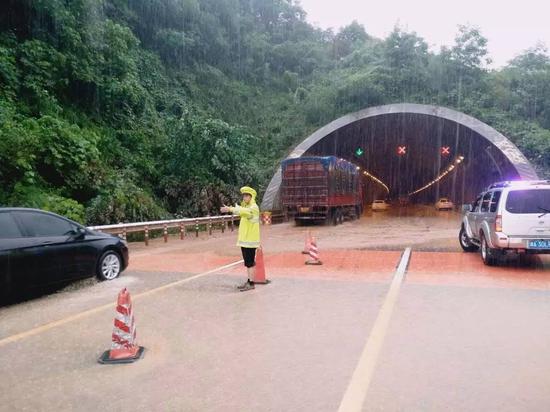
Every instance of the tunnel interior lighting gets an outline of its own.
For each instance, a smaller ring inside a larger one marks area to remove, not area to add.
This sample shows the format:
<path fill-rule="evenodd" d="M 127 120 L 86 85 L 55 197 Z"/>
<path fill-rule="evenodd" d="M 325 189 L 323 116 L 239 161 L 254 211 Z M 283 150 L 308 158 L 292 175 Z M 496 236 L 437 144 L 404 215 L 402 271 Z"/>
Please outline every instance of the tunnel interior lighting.
<path fill-rule="evenodd" d="M 426 190 L 443 179 L 444 178 L 450 173 L 457 168 L 458 165 L 464 161 L 464 156 L 459 156 L 454 160 L 455 161 L 451 164 L 433 180 L 422 187 L 408 194 L 411 196 Z"/>
<path fill-rule="evenodd" d="M 383 182 L 375 176 L 366 171 L 364 171 L 363 174 L 367 177 L 374 181 L 376 183 L 383 187 L 388 194 L 389 194 L 390 191 L 388 186 Z"/>

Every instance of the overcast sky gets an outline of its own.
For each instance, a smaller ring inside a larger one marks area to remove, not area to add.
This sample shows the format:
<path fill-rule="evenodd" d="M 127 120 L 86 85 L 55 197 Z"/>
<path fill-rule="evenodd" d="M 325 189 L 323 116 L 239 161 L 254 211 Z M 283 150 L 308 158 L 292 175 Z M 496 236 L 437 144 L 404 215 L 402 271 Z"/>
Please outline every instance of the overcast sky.
<path fill-rule="evenodd" d="M 453 44 L 458 24 L 469 24 L 479 27 L 482 33 L 489 41 L 488 45 L 494 68 L 498 68 L 524 50 L 533 47 L 540 41 L 550 47 L 550 0 L 526 0 L 514 1 L 492 0 L 374 0 L 299 0 L 302 6 L 308 14 L 308 21 L 322 28 L 339 28 L 355 20 L 364 25 L 368 33 L 380 38 L 386 37 L 396 24 L 408 31 L 414 31 L 438 51 L 440 45 L 449 45 Z"/>

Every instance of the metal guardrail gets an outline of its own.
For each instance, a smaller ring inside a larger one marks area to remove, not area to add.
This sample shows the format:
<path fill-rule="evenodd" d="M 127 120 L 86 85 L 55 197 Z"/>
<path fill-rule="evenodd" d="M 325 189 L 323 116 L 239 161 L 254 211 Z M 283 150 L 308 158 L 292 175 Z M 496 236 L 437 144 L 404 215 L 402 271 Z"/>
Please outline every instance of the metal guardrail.
<path fill-rule="evenodd" d="M 206 225 L 206 229 L 211 236 L 215 225 L 219 226 L 223 234 L 228 229 L 234 232 L 235 223 L 241 217 L 232 215 L 224 215 L 222 216 L 213 216 L 197 218 L 190 218 L 147 222 L 129 223 L 125 223 L 109 225 L 95 226 L 88 227 L 88 229 L 117 235 L 123 239 L 126 239 L 128 233 L 135 233 L 144 232 L 144 237 L 145 245 L 149 245 L 150 231 L 157 230 L 163 230 L 164 243 L 168 241 L 168 229 L 173 228 L 179 228 L 180 238 L 182 241 L 187 235 L 187 227 L 194 227 L 195 236 L 198 237 L 201 225 Z"/>
<path fill-rule="evenodd" d="M 179 228 L 180 238 L 182 241 L 187 235 L 187 228 L 192 227 L 196 237 L 199 237 L 199 233 L 202 225 L 206 225 L 206 230 L 210 236 L 216 226 L 220 228 L 223 234 L 226 230 L 234 231 L 235 223 L 240 220 L 240 216 L 228 215 L 223 215 L 219 216 L 212 216 L 197 218 L 189 218 L 169 220 L 118 224 L 97 226 L 90 226 L 88 229 L 117 235 L 123 239 L 127 239 L 127 234 L 134 233 L 144 232 L 144 242 L 147 247 L 150 239 L 150 231 L 159 230 L 163 230 L 164 243 L 168 242 L 168 230 L 172 228 Z M 273 221 L 281 222 L 285 219 L 283 214 L 272 214 Z"/>
<path fill-rule="evenodd" d="M 284 222 L 285 220 L 286 219 L 284 214 L 282 213 L 276 213 L 271 215 L 272 221 L 273 224 L 280 223 Z"/>

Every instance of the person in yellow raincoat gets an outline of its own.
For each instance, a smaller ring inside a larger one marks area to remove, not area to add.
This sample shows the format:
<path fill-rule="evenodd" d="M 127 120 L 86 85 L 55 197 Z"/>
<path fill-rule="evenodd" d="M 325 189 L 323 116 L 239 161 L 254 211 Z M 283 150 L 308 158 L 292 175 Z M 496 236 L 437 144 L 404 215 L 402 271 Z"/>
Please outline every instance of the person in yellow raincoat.
<path fill-rule="evenodd" d="M 233 207 L 224 206 L 220 209 L 222 213 L 231 213 L 240 217 L 237 246 L 241 246 L 242 255 L 244 260 L 244 264 L 247 269 L 248 279 L 246 283 L 239 287 L 239 290 L 244 291 L 254 289 L 256 249 L 260 247 L 260 211 L 256 201 L 257 193 L 253 188 L 246 186 L 239 189 L 243 197 L 241 204 Z"/>

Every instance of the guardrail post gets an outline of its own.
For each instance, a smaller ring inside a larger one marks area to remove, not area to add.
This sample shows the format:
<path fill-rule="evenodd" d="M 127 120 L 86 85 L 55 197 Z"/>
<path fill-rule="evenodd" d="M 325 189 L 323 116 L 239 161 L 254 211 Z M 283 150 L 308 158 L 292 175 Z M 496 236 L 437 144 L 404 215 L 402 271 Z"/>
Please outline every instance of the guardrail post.
<path fill-rule="evenodd" d="M 225 216 L 222 216 L 222 225 L 221 227 L 222 235 L 225 231 L 225 227 L 226 223 Z"/>
<path fill-rule="evenodd" d="M 212 218 L 210 217 L 209 216 L 208 226 L 209 236 L 213 235 L 212 234 L 212 226 L 213 226 L 212 222 Z"/>
<path fill-rule="evenodd" d="M 197 220 L 195 220 L 195 228 L 196 236 L 198 239 L 199 235 L 199 221 Z"/>
<path fill-rule="evenodd" d="M 125 227 L 124 227 L 120 233 L 118 233 L 118 235 L 121 239 L 126 240 L 127 238 L 127 231 Z"/>
<path fill-rule="evenodd" d="M 180 223 L 180 239 L 183 240 L 184 240 L 185 234 L 185 227 L 183 223 Z"/>
<path fill-rule="evenodd" d="M 164 242 L 166 243 L 168 240 L 168 229 L 167 225 L 164 225 L 163 235 L 164 237 Z"/>
<path fill-rule="evenodd" d="M 231 231 L 232 233 L 234 230 L 234 218 L 232 214 L 230 221 Z"/>
<path fill-rule="evenodd" d="M 149 244 L 149 230 L 147 225 L 145 228 L 145 233 L 144 237 L 145 245 L 148 246 Z"/>

